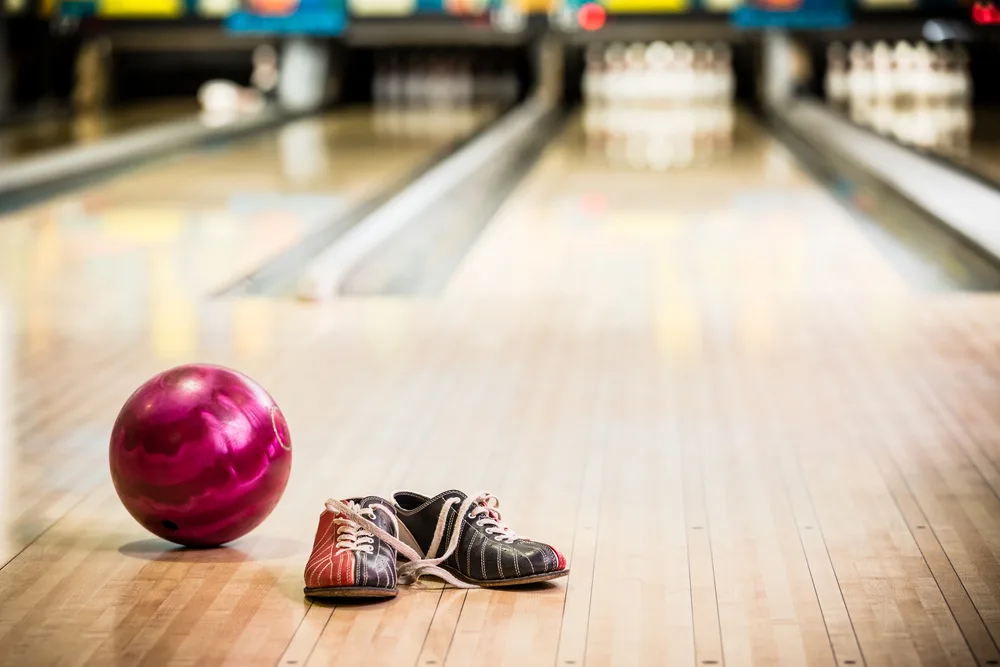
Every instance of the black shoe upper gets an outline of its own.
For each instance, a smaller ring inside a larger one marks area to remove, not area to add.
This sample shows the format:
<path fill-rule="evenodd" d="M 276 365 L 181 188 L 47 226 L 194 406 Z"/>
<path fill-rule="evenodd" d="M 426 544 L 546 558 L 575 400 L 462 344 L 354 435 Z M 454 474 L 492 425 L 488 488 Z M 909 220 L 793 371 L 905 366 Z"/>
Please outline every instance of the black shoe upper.
<path fill-rule="evenodd" d="M 373 552 L 355 551 L 354 586 L 380 587 L 392 589 L 396 587 L 396 548 L 373 535 Z M 393 537 L 397 537 L 397 530 L 390 516 L 379 509 L 373 509 L 374 518 L 366 517 Z M 363 508 L 371 508 L 375 505 L 381 505 L 391 513 L 396 512 L 392 503 L 378 496 L 366 496 L 368 497 L 349 499 Z"/>
<path fill-rule="evenodd" d="M 555 549 L 546 544 L 519 537 L 509 542 L 500 534 L 487 532 L 488 525 L 481 523 L 483 515 L 473 518 L 468 513 L 461 518 L 462 526 L 458 544 L 454 552 L 442 564 L 473 581 L 497 582 L 502 580 L 527 578 L 561 570 L 565 567 L 565 561 Z M 413 538 L 422 553 L 428 558 L 434 558 L 444 553 L 450 541 L 457 522 L 460 507 L 467 497 L 462 491 L 450 490 L 431 498 L 410 492 L 399 492 L 394 495 L 396 516 Z M 433 554 L 427 553 L 432 543 L 442 509 L 450 499 L 458 499 L 448 508 L 444 532 L 439 545 Z"/>

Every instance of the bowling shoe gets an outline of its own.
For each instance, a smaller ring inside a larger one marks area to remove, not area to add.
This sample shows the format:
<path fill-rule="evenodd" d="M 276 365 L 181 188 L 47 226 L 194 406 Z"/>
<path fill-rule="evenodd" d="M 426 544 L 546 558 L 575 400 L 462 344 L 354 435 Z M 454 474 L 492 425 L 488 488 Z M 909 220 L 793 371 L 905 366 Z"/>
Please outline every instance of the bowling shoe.
<path fill-rule="evenodd" d="M 409 547 L 406 557 L 412 559 L 399 565 L 400 581 L 411 581 L 425 574 L 430 574 L 458 586 L 502 587 L 546 581 L 567 575 L 569 571 L 565 557 L 554 547 L 516 534 L 502 521 L 497 498 L 487 493 L 468 496 L 460 491 L 450 490 L 431 498 L 408 491 L 394 493 L 395 510 L 399 525 L 399 539 Z M 407 554 L 411 549 L 421 557 L 415 560 Z"/>
<path fill-rule="evenodd" d="M 398 523 L 391 502 L 376 496 L 370 496 L 342 501 L 328 500 L 319 521 L 312 552 L 305 569 L 305 595 L 315 597 L 394 597 L 397 593 L 397 575 L 396 571 Z M 417 556 L 410 551 L 411 558 Z"/>

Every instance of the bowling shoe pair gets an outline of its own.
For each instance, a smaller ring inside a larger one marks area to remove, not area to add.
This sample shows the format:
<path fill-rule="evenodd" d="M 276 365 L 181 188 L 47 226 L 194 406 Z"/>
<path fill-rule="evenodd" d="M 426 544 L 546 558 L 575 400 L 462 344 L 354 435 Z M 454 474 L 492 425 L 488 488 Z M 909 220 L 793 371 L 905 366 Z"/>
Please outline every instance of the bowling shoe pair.
<path fill-rule="evenodd" d="M 511 586 L 546 581 L 567 575 L 569 571 L 565 557 L 552 546 L 517 535 L 502 521 L 497 498 L 487 493 L 468 496 L 460 491 L 451 490 L 430 498 L 407 491 L 394 494 L 392 502 L 376 496 L 337 501 L 329 499 L 320 518 L 312 553 L 305 570 L 305 595 L 315 597 L 394 597 L 397 593 L 397 584 L 414 583 L 425 576 L 432 576 L 460 588 Z"/>

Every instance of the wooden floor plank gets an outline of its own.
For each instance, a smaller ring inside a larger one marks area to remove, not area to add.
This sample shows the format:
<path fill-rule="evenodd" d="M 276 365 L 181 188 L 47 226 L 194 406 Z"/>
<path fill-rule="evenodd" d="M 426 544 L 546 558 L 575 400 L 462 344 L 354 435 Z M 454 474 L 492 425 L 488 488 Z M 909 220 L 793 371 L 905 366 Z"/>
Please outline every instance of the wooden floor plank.
<path fill-rule="evenodd" d="M 993 408 L 1000 393 L 1000 302 L 993 295 L 925 294 L 912 290 L 850 219 L 748 117 L 743 117 L 732 159 L 666 174 L 622 171 L 583 151 L 579 123 L 573 120 L 477 241 L 442 295 L 429 299 L 366 298 L 307 304 L 265 299 L 204 302 L 204 292 L 299 237 L 308 203 L 275 204 L 275 219 L 234 217 L 221 193 L 255 187 L 291 197 L 331 183 L 329 170 L 310 186 L 280 176 L 280 151 L 266 142 L 154 171 L 141 172 L 0 223 L 0 251 L 3 335 L 0 344 L 0 661 L 2 665 L 516 665 L 868 665 L 988 665 L 1000 660 L 1000 419 Z M 126 394 L 156 369 L 193 359 L 237 366 L 269 388 L 291 423 L 295 463 L 283 502 L 260 528 L 225 550 L 185 551 L 149 537 L 122 508 L 107 477 L 107 433 Z M 432 495 L 449 488 L 496 493 L 505 519 L 517 532 L 558 545 L 569 559 L 569 578 L 516 591 L 458 590 L 427 582 L 383 603 L 321 605 L 303 599 L 302 571 L 325 498 L 390 493 L 402 487 Z M 368 155 L 341 192 L 350 199 L 427 154 L 428 142 L 414 141 L 384 170 Z M 369 149 L 343 147 L 348 127 L 367 148 L 378 144 L 361 116 L 328 135 L 339 163 Z M 240 220 L 244 246 L 218 248 L 212 238 L 229 239 Z M 124 212 L 150 211 L 146 226 L 123 225 Z M 212 172 L 254 154 L 264 162 L 234 165 L 234 175 Z"/>
<path fill-rule="evenodd" d="M 873 450 L 887 483 L 914 538 L 972 652 L 980 664 L 1000 664 L 997 643 L 985 621 L 994 619 L 990 612 L 997 593 L 986 588 L 975 578 L 969 573 L 995 566 L 994 557 L 980 535 L 993 531 L 981 520 L 1000 510 L 1000 504 L 965 447 L 960 445 L 961 433 L 956 434 L 935 408 L 934 399 L 924 391 L 920 381 L 906 374 L 890 376 L 875 362 L 871 368 L 882 371 L 874 376 L 884 383 L 886 393 L 898 397 L 894 405 L 924 403 L 931 419 L 911 419 L 908 415 L 890 412 L 875 423 L 885 447 Z M 969 590 L 976 594 L 985 615 L 978 610 Z M 958 572 L 966 573 L 965 582 Z"/>
<path fill-rule="evenodd" d="M 284 652 L 278 660 L 278 665 L 304 665 L 311 655 L 324 629 L 330 620 L 334 607 L 331 605 L 311 604 L 308 609 L 300 625 L 296 630 Z"/>
<path fill-rule="evenodd" d="M 781 457 L 765 440 L 770 436 L 764 432 L 766 408 L 758 404 L 758 397 L 767 390 L 767 368 L 752 368 L 753 358 L 731 345 L 725 348 L 710 348 L 704 365 L 716 371 L 705 378 L 708 385 L 722 388 L 713 404 L 713 411 L 726 416 L 714 422 L 731 424 L 731 428 L 706 440 L 712 474 L 707 477 L 706 490 L 712 501 L 713 542 L 717 539 L 716 560 L 720 590 L 730 590 L 728 606 L 720 606 L 726 649 L 726 665 L 748 664 L 831 665 L 833 660 L 829 636 L 788 496 L 775 461 Z"/>
<path fill-rule="evenodd" d="M 449 588 L 441 591 L 437 606 L 422 649 L 415 663 L 420 667 L 431 665 L 444 665 L 453 641 L 458 621 L 463 609 L 467 594 L 465 590 Z"/>
<path fill-rule="evenodd" d="M 876 422 L 892 411 L 895 396 L 885 394 L 871 363 L 861 366 L 847 363 L 847 351 L 853 349 L 852 360 L 866 358 L 865 347 L 852 344 L 850 324 L 842 328 L 839 339 L 841 347 L 831 359 L 836 364 L 830 372 L 835 378 L 826 385 L 833 392 L 824 395 L 822 403 L 833 414 L 823 419 L 829 430 L 852 445 L 853 460 L 849 463 L 857 481 L 850 493 L 867 508 L 864 532 L 845 542 L 828 528 L 823 517 L 824 530 L 835 558 L 840 548 L 866 550 L 868 567 L 863 569 L 834 560 L 868 665 L 887 664 L 904 656 L 915 664 L 973 664 L 969 649 L 947 599 L 907 523 L 907 516 L 900 506 L 891 469 L 885 466 L 884 440 Z M 872 414 L 864 397 L 866 391 L 880 391 L 885 408 Z M 848 573 L 852 570 L 862 575 L 859 581 L 851 582 Z M 843 497 L 836 502 L 846 505 Z"/>

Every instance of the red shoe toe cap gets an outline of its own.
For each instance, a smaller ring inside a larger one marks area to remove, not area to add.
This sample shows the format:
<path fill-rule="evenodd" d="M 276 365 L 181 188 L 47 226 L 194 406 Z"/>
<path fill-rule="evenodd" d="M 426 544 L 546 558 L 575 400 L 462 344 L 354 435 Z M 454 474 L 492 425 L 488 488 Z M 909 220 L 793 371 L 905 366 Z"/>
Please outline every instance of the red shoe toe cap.
<path fill-rule="evenodd" d="M 556 556 L 558 561 L 556 570 L 558 571 L 566 569 L 567 561 L 561 552 L 554 547 L 550 547 Z"/>

